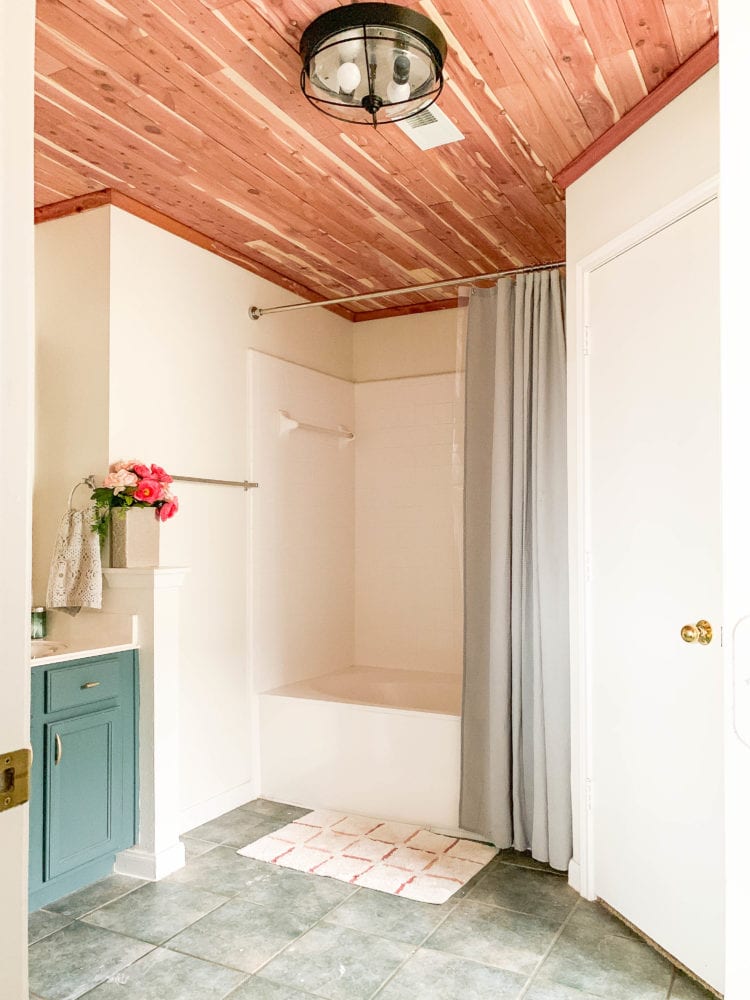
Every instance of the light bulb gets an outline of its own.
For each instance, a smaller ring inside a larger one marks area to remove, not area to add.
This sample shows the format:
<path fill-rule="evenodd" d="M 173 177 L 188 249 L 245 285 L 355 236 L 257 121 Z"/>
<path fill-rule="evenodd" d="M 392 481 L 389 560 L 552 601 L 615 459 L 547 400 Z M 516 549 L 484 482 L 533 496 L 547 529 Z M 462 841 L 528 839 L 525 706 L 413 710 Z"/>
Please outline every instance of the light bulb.
<path fill-rule="evenodd" d="M 393 79 L 396 84 L 405 84 L 409 79 L 411 68 L 410 59 L 406 53 L 401 52 L 396 55 L 393 66 Z"/>
<path fill-rule="evenodd" d="M 397 83 L 392 80 L 387 87 L 387 95 L 389 102 L 396 103 L 408 100 L 411 95 L 411 88 L 408 82 L 404 83 Z"/>
<path fill-rule="evenodd" d="M 355 63 L 351 62 L 344 62 L 339 67 L 337 73 L 337 77 L 340 93 L 351 95 L 355 92 L 361 81 L 361 72 Z"/>
<path fill-rule="evenodd" d="M 362 43 L 360 39 L 355 38 L 343 41 L 338 44 L 338 52 L 342 60 L 348 62 L 352 62 L 360 55 L 362 47 Z"/>

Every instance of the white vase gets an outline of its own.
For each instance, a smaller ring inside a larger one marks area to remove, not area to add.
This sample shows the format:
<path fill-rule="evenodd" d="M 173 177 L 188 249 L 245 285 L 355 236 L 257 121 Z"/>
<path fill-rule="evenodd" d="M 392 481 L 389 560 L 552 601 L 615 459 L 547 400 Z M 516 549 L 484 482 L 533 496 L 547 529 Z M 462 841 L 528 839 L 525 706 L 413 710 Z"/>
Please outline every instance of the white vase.
<path fill-rule="evenodd" d="M 111 512 L 111 564 L 113 568 L 150 568 L 159 566 L 160 532 L 161 525 L 155 508 L 134 508 L 114 508 Z"/>

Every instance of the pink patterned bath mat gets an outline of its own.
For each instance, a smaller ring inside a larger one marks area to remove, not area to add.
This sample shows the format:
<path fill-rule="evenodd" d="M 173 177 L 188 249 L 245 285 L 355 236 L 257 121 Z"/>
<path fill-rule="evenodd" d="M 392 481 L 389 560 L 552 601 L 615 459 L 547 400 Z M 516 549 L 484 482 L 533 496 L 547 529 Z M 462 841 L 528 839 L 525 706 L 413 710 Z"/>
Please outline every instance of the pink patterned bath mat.
<path fill-rule="evenodd" d="M 444 902 L 483 868 L 497 853 L 496 848 L 482 843 L 440 835 L 416 826 L 319 810 L 308 814 L 239 850 L 238 854 L 296 870 L 337 879 L 351 884 L 402 896 L 414 900 L 438 904 Z"/>

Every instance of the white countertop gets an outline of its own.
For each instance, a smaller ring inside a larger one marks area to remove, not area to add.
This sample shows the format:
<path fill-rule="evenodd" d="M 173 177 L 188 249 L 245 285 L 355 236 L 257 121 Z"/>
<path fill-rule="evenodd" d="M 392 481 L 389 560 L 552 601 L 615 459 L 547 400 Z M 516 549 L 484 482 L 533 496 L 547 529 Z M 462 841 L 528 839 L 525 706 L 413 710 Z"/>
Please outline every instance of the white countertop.
<path fill-rule="evenodd" d="M 50 655 L 37 657 L 30 660 L 30 667 L 52 664 L 109 654 L 137 648 L 135 643 L 131 643 L 103 646 L 93 648 L 86 644 L 65 643 L 66 648 Z"/>

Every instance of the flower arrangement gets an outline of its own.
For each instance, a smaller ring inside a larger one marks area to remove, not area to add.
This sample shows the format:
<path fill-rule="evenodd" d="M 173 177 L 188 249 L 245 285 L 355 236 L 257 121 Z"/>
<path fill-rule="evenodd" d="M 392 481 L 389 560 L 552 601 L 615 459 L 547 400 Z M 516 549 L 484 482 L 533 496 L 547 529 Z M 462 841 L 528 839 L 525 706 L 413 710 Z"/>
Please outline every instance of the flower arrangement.
<path fill-rule="evenodd" d="M 94 488 L 92 496 L 95 506 L 94 528 L 103 544 L 107 534 L 112 508 L 151 507 L 162 523 L 176 514 L 179 508 L 178 498 L 171 492 L 172 477 L 167 474 L 163 468 L 154 464 L 149 465 L 135 460 L 113 462 L 101 487 Z"/>

